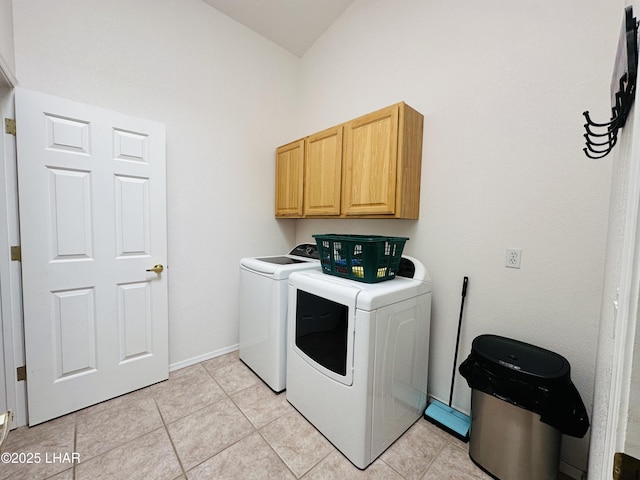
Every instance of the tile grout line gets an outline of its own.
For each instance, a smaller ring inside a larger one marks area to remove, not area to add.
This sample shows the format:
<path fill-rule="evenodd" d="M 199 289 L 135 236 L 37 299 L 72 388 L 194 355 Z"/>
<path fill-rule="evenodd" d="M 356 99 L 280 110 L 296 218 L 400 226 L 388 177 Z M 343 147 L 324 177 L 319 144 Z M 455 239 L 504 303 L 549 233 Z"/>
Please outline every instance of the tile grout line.
<path fill-rule="evenodd" d="M 336 452 L 344 457 L 348 461 L 349 461 L 340 450 L 339 450 L 330 442 L 329 442 L 332 448 L 329 452 L 311 467 L 300 477 L 298 478 L 302 479 L 306 476 L 308 475 L 324 461 L 331 455 L 335 452 Z"/>
<path fill-rule="evenodd" d="M 303 477 L 298 477 L 284 460 L 280 456 L 277 452 L 269 442 L 262 434 L 261 430 L 255 430 L 263 441 L 264 441 L 267 446 L 281 463 L 285 468 L 285 469 L 291 473 L 293 477 L 297 479 Z M 273 423 L 269 421 L 265 426 L 271 423 Z M 306 474 L 308 472 L 305 472 L 305 476 Z M 282 417 L 277 417 L 280 418 Z"/>
<path fill-rule="evenodd" d="M 211 456 L 207 458 L 190 468 L 190 471 L 205 463 L 226 450 L 253 434 L 258 433 L 258 429 L 231 397 L 231 396 L 214 377 L 212 372 L 208 368 L 204 366 L 203 362 L 198 363 L 203 367 L 205 371 L 218 386 L 227 398 L 239 411 L 248 422 L 254 430 L 251 432 L 225 447 Z M 168 431 L 168 426 L 166 429 L 177 457 L 183 470 L 183 474 L 187 477 L 187 471 L 185 471 L 179 456 Z M 214 404 L 214 402 L 212 402 L 189 414 L 190 415 L 206 408 Z M 233 393 L 237 393 L 252 387 L 246 387 Z M 172 423 L 188 416 L 186 415 L 174 420 Z M 229 365 L 226 365 L 215 369 L 217 371 Z"/>
<path fill-rule="evenodd" d="M 77 416 L 74 412 L 74 437 L 73 452 L 78 452 L 77 447 Z M 72 477 L 73 480 L 76 480 L 77 474 L 77 464 L 74 462 L 73 466 Z"/>
<path fill-rule="evenodd" d="M 272 419 L 260 428 L 256 427 L 244 413 L 240 407 L 233 399 L 229 393 L 223 388 L 224 391 L 235 406 L 240 410 L 243 415 L 255 429 L 256 431 L 242 438 L 245 438 L 253 433 L 257 432 L 270 449 L 293 476 L 298 480 L 302 480 L 331 455 L 336 452 L 343 457 L 349 462 L 351 463 L 349 459 L 328 439 L 305 417 L 290 404 L 298 414 L 302 416 L 306 422 L 307 422 L 324 438 L 328 441 L 331 446 L 331 448 L 326 455 L 321 458 L 310 467 L 299 478 L 295 473 L 278 453 L 265 437 L 263 435 L 261 431 L 266 426 L 271 424 L 287 414 L 286 412 L 277 417 Z M 432 461 L 422 473 L 423 476 L 437 456 L 444 448 L 447 442 L 447 439 L 441 437 L 444 441 L 444 442 Z M 382 460 L 379 460 L 400 476 L 404 480 L 407 478 Z M 233 392 L 234 395 L 250 388 L 251 386 L 238 390 L 237 392 Z M 205 368 L 215 382 L 215 378 L 212 372 Z M 260 381 L 266 385 L 249 367 L 247 367 Z M 286 395 L 286 389 L 277 394 L 278 395 Z M 242 440 L 240 439 L 232 445 L 234 445 Z M 416 423 L 421 419 L 417 419 L 415 423 Z M 230 445 L 224 449 L 231 447 Z M 224 367 L 220 367 L 218 370 Z M 380 458 L 379 456 L 376 460 Z M 210 460 L 208 459 L 204 461 Z"/>
<path fill-rule="evenodd" d="M 253 428 L 253 431 L 244 436 L 202 462 L 198 465 L 202 464 L 253 434 L 257 433 L 279 461 L 296 479 L 301 478 L 314 468 L 319 463 L 326 457 L 315 464 L 299 478 L 273 447 L 270 443 L 263 435 L 261 431 L 266 426 L 271 424 L 289 413 L 286 412 L 270 420 L 260 427 L 257 427 L 234 400 L 232 396 L 249 389 L 253 387 L 253 385 L 248 386 L 232 393 L 227 392 L 217 381 L 212 373 L 227 366 L 217 368 L 213 371 L 211 371 L 202 365 L 211 377 L 220 387 L 225 394 L 233 404 L 240 412 Z M 257 379 L 269 388 L 267 384 L 261 379 L 247 366 L 242 362 Z M 275 394 L 278 395 L 285 395 L 285 391 Z"/>
<path fill-rule="evenodd" d="M 72 453 L 77 452 L 76 448 L 77 448 L 76 444 L 77 420 L 76 411 L 55 418 L 47 421 L 38 425 L 44 425 L 48 423 L 68 416 L 73 418 L 74 427 L 73 436 L 73 440 Z M 56 476 L 68 471 L 71 470 L 72 477 L 71 478 L 75 480 L 76 474 L 75 469 L 77 465 L 74 461 L 70 468 L 66 468 L 60 471 L 56 472 L 51 475 L 44 478 L 43 480 L 49 480 L 56 477 Z M 24 426 L 29 429 L 35 428 L 28 425 Z"/>
<path fill-rule="evenodd" d="M 451 444 L 446 438 L 440 436 L 440 438 L 444 440 L 444 441 L 433 458 L 427 465 L 425 469 L 421 474 L 421 478 L 423 478 L 436 461 L 439 456 L 444 450 L 447 446 Z"/>
<path fill-rule="evenodd" d="M 295 473 L 287 463 L 278 453 L 268 440 L 264 436 L 261 430 L 267 426 L 272 424 L 281 418 L 290 413 L 291 412 L 287 412 L 271 420 L 257 430 L 257 432 L 270 449 L 276 456 L 285 467 L 296 479 L 302 479 L 307 475 L 323 461 L 330 455 L 334 452 L 334 450 L 339 452 L 335 446 L 330 442 L 329 442 L 332 448 L 326 455 L 316 462 L 306 471 L 299 477 Z M 297 414 L 301 415 L 297 410 L 293 407 Z M 322 433 L 318 431 L 322 437 L 326 439 Z M 284 391 L 280 393 L 284 395 Z M 305 421 L 309 422 L 308 421 L 305 417 Z M 312 425 L 314 429 L 316 427 Z"/>
<path fill-rule="evenodd" d="M 120 398 L 147 389 L 150 397 L 157 409 L 162 425 L 149 431 L 145 431 L 132 438 L 129 439 L 91 457 L 86 461 L 89 462 L 111 452 L 143 437 L 164 428 L 176 455 L 183 475 L 186 475 L 179 457 L 176 452 L 170 435 L 168 431 L 167 425 L 151 389 L 151 385 L 114 398 Z M 92 407 L 90 406 L 72 413 L 74 416 L 74 451 L 77 451 L 77 434 L 78 418 L 77 414 Z M 105 411 L 120 408 L 120 406 L 116 405 L 105 408 Z M 76 466 L 74 464 L 74 480 L 77 480 Z"/>
<path fill-rule="evenodd" d="M 226 446 L 209 457 L 205 458 L 200 462 L 192 466 L 189 470 L 190 471 L 207 462 L 221 453 L 225 451 L 229 448 L 235 445 L 249 436 L 257 432 L 256 426 L 245 417 L 253 429 L 251 432 L 243 436 L 237 440 Z M 236 408 L 244 415 L 244 414 L 228 395 L 224 392 Z M 200 411 L 208 407 L 214 403 L 212 403 L 196 411 Z M 187 472 L 183 469 L 185 476 Z M 180 462 L 182 466 L 182 462 L 180 461 Z"/>
<path fill-rule="evenodd" d="M 140 433 L 136 436 L 116 445 L 109 449 L 94 455 L 90 457 L 87 461 L 91 461 L 118 448 L 123 446 L 135 440 L 137 440 L 147 435 L 160 429 L 161 427 L 156 428 Z M 74 415 L 75 429 L 74 442 L 77 443 L 77 415 L 78 413 L 89 409 L 95 405 L 90 406 L 72 413 Z M 119 398 L 150 388 L 148 387 L 143 387 L 142 389 L 136 390 L 119 396 L 114 398 Z M 106 407 L 105 411 L 123 408 L 117 405 L 115 406 Z M 158 409 L 157 404 L 150 389 L 149 390 L 149 395 Z M 161 421 L 163 421 L 163 417 L 159 411 Z M 105 401 L 107 402 L 114 399 L 112 399 Z M 106 402 L 101 402 L 98 404 Z"/>
<path fill-rule="evenodd" d="M 154 392 L 150 390 L 151 397 L 155 405 L 162 422 L 165 432 L 168 438 L 177 460 L 183 475 L 186 480 L 187 476 L 184 466 L 180 457 L 178 453 L 172 438 L 169 432 L 167 424 L 164 418 L 153 393 Z"/>
<path fill-rule="evenodd" d="M 216 380 L 212 371 L 203 366 L 215 382 L 220 386 L 223 391 L 234 405 L 242 414 L 253 427 L 254 431 L 235 442 L 216 454 L 220 453 L 235 444 L 255 433 L 257 433 L 285 468 L 297 479 L 301 479 L 311 471 L 324 460 L 334 452 L 331 450 L 322 458 L 315 463 L 305 472 L 299 477 L 295 473 L 278 453 L 271 444 L 264 436 L 261 431 L 265 427 L 269 425 L 288 414 L 288 412 L 282 414 L 277 417 L 272 419 L 265 424 L 258 428 L 247 416 L 239 405 L 235 402 L 231 396 Z M 270 388 L 254 371 L 240 360 L 241 363 L 261 382 L 269 388 Z M 252 387 L 253 385 L 241 389 L 232 393 L 235 395 Z M 275 394 L 277 395 L 286 395 L 286 389 L 281 392 Z M 225 367 L 221 367 L 213 371 L 216 371 Z M 333 449 L 336 448 L 331 444 Z M 214 457 L 210 457 L 206 461 Z"/>

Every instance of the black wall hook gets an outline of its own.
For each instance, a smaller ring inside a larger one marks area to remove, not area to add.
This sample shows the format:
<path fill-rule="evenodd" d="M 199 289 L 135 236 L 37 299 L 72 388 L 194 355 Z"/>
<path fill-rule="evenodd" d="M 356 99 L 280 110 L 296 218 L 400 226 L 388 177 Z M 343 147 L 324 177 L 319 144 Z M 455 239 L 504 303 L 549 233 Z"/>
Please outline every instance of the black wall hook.
<path fill-rule="evenodd" d="M 624 126 L 635 97 L 638 60 L 638 46 L 637 42 L 638 28 L 638 23 L 633 15 L 632 7 L 625 7 L 625 16 L 622 26 L 611 87 L 612 101 L 612 114 L 610 120 L 604 123 L 597 123 L 591 120 L 588 111 L 582 112 L 587 122 L 584 126 L 586 132 L 584 136 L 586 140 L 586 146 L 583 150 L 587 157 L 595 159 L 602 158 L 609 154 L 617 142 L 618 130 Z M 592 127 L 599 130 L 595 132 Z"/>

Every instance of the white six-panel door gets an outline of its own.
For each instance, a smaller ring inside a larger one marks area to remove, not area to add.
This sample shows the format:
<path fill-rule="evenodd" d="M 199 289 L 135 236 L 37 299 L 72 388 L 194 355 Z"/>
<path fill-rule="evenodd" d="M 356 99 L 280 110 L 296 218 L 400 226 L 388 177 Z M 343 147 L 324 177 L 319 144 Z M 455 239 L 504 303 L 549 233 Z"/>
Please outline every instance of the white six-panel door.
<path fill-rule="evenodd" d="M 147 269 L 166 262 L 165 129 L 161 124 L 23 89 L 16 89 L 17 146 L 29 424 L 33 425 L 168 378 L 168 340 L 167 271 L 158 274 Z"/>

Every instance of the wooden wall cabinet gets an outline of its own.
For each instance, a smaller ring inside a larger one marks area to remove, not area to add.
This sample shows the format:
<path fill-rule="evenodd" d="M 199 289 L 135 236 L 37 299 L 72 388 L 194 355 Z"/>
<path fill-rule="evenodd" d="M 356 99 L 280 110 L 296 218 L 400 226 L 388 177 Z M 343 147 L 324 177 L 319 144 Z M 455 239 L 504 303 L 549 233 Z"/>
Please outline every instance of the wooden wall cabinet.
<path fill-rule="evenodd" d="M 276 216 L 300 218 L 402 218 L 417 219 L 419 214 L 420 183 L 422 148 L 423 116 L 404 103 L 399 103 L 307 137 L 300 141 L 278 148 L 276 158 Z M 299 180 L 299 161 L 293 161 L 294 144 L 298 145 L 294 152 L 302 152 L 303 180 Z M 293 189 L 286 193 L 281 189 Z"/>
<path fill-rule="evenodd" d="M 303 212 L 305 216 L 340 216 L 341 202 L 342 156 L 343 126 L 337 126 L 307 137 L 305 141 L 304 196 Z"/>
<path fill-rule="evenodd" d="M 288 144 L 278 148 L 276 152 L 276 188 L 275 213 L 276 217 L 288 217 L 297 218 L 303 215 L 303 203 L 304 147 L 305 141 L 303 139 Z"/>

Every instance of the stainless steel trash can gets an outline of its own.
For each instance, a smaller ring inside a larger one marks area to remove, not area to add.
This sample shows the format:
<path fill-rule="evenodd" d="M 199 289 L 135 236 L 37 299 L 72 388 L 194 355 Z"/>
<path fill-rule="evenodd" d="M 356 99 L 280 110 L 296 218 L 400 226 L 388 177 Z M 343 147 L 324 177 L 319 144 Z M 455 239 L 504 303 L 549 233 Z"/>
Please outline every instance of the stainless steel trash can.
<path fill-rule="evenodd" d="M 472 418 L 469 451 L 470 458 L 485 471 L 502 480 L 557 480 L 561 440 L 560 431 L 540 421 L 540 415 L 511 404 L 493 396 L 474 389 L 472 393 Z"/>
<path fill-rule="evenodd" d="M 562 434 L 583 437 L 589 426 L 588 417 L 583 403 L 570 378 L 570 363 L 559 354 L 523 342 L 494 335 L 481 335 L 473 340 L 471 355 L 460 365 L 460 372 L 472 389 L 469 452 L 470 457 L 478 466 L 499 480 L 557 480 Z"/>

